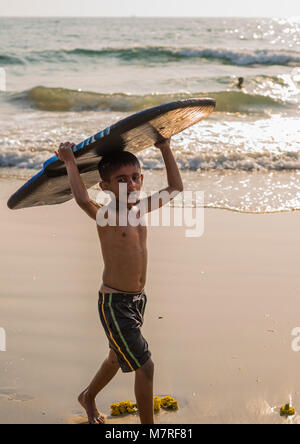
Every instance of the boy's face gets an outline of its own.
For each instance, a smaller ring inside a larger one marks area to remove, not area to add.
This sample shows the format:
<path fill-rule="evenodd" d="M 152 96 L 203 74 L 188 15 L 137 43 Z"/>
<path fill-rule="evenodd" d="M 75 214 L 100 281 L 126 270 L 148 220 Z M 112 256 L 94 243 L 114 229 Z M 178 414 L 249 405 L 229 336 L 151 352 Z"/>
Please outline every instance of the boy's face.
<path fill-rule="evenodd" d="M 137 202 L 139 199 L 140 192 L 142 188 L 143 182 L 143 176 L 139 167 L 134 165 L 125 165 L 113 173 L 112 174 L 109 181 L 103 181 L 99 184 L 103 191 L 108 191 L 113 192 L 115 196 L 117 201 L 119 201 L 120 195 L 120 184 L 123 184 L 127 186 L 127 204 L 128 202 L 128 198 L 131 193 L 136 193 L 135 198 L 135 203 L 131 199 L 129 206 L 130 206 Z"/>

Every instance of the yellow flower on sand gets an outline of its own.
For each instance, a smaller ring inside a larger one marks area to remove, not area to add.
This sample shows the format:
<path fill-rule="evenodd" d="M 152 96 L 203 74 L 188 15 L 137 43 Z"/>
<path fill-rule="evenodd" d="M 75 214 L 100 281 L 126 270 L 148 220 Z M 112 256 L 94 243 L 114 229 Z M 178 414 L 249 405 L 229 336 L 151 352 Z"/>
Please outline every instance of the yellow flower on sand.
<path fill-rule="evenodd" d="M 111 414 L 112 416 L 116 416 L 121 415 L 125 413 L 135 413 L 137 410 L 136 404 L 132 403 L 129 400 L 121 402 L 112 404 L 111 407 Z"/>
<path fill-rule="evenodd" d="M 155 396 L 153 400 L 154 407 L 154 411 L 159 411 L 161 406 L 160 400 L 158 396 Z"/>
<path fill-rule="evenodd" d="M 111 405 L 111 412 L 112 416 L 116 416 L 120 415 L 120 413 L 119 408 L 117 403 L 115 403 Z"/>
<path fill-rule="evenodd" d="M 161 407 L 165 409 L 179 410 L 178 409 L 178 403 L 173 397 L 169 396 L 164 396 L 166 397 L 161 398 Z"/>
<path fill-rule="evenodd" d="M 153 407 L 155 412 L 159 412 L 160 408 L 171 410 L 178 410 L 178 403 L 173 397 L 169 396 L 162 397 L 161 399 L 156 395 L 153 399 Z M 137 405 L 128 400 L 123 402 L 115 403 L 111 404 L 111 415 L 116 416 L 121 415 L 125 413 L 129 413 L 131 414 L 137 412 Z"/>
<path fill-rule="evenodd" d="M 280 412 L 281 416 L 291 416 L 295 415 L 295 409 L 289 406 L 291 405 L 287 404 L 285 406 L 280 408 Z"/>

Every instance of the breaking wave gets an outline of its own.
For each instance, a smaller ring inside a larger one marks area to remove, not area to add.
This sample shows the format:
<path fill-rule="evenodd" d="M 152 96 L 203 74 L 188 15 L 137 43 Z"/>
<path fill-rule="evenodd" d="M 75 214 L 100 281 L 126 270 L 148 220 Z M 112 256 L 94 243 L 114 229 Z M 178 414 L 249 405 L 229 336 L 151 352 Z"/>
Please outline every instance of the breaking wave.
<path fill-rule="evenodd" d="M 276 154 L 267 152 L 263 153 L 223 152 L 218 152 L 206 150 L 188 155 L 184 152 L 182 153 L 178 152 L 176 158 L 181 170 L 200 171 L 217 171 L 221 172 L 232 171 L 260 172 L 271 171 L 300 171 L 300 151 L 295 151 L 285 152 Z M 26 169 L 34 169 L 38 170 L 42 168 L 44 162 L 53 155 L 53 151 L 42 150 L 33 152 L 29 150 L 7 147 L 1 147 L 0 156 L 0 167 Z M 154 154 L 150 154 L 145 151 L 138 154 L 143 169 L 148 170 L 159 170 L 164 169 L 164 165 L 161 159 L 157 158 Z M 0 139 L 0 146 L 3 145 Z"/>
<path fill-rule="evenodd" d="M 215 60 L 222 64 L 227 64 L 239 66 L 260 65 L 281 65 L 296 66 L 300 61 L 300 54 L 294 51 L 261 49 L 253 51 L 249 50 L 235 51 L 222 48 L 196 48 L 190 47 L 177 48 L 158 46 L 148 46 L 144 47 L 136 46 L 137 47 L 113 48 L 89 49 L 81 48 L 54 50 L 37 51 L 25 52 L 18 55 L 0 54 L 0 62 L 3 64 L 15 64 L 56 63 L 78 63 L 86 61 L 97 62 L 101 59 L 113 58 L 121 61 L 130 63 L 134 62 L 155 63 L 160 63 L 173 62 L 192 59 L 209 60 Z"/>
<path fill-rule="evenodd" d="M 287 108 L 291 107 L 291 104 L 278 99 L 263 95 L 247 93 L 242 91 L 225 91 L 206 93 L 195 93 L 191 94 L 185 93 L 154 94 L 136 95 L 121 93 L 105 94 L 93 92 L 73 90 L 62 88 L 51 88 L 38 86 L 21 93 L 7 94 L 7 100 L 14 103 L 40 110 L 57 112 L 70 111 L 102 111 L 125 112 L 136 112 L 168 102 L 195 97 L 210 97 L 216 100 L 217 103 L 216 112 L 239 113 L 255 113 L 260 112 L 264 113 L 267 110 Z"/>

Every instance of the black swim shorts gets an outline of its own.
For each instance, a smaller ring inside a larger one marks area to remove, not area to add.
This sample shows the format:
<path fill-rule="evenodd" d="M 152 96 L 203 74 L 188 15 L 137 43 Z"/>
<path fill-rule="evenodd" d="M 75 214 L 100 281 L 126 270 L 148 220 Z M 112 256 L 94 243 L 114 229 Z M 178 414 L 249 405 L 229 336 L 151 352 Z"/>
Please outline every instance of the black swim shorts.
<path fill-rule="evenodd" d="M 147 298 L 144 292 L 136 294 L 114 293 L 111 294 L 99 292 L 99 310 L 100 318 L 109 342 L 109 347 L 115 351 L 121 368 L 124 373 L 135 371 L 145 364 L 152 354 L 148 349 L 148 344 L 141 332 Z"/>

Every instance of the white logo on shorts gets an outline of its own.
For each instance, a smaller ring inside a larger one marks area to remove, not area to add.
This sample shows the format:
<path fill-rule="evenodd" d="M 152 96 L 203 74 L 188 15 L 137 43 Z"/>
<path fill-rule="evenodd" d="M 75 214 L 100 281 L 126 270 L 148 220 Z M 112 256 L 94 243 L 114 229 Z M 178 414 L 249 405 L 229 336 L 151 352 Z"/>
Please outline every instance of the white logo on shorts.
<path fill-rule="evenodd" d="M 133 302 L 135 302 L 142 299 L 142 295 L 137 295 L 133 297 Z"/>

